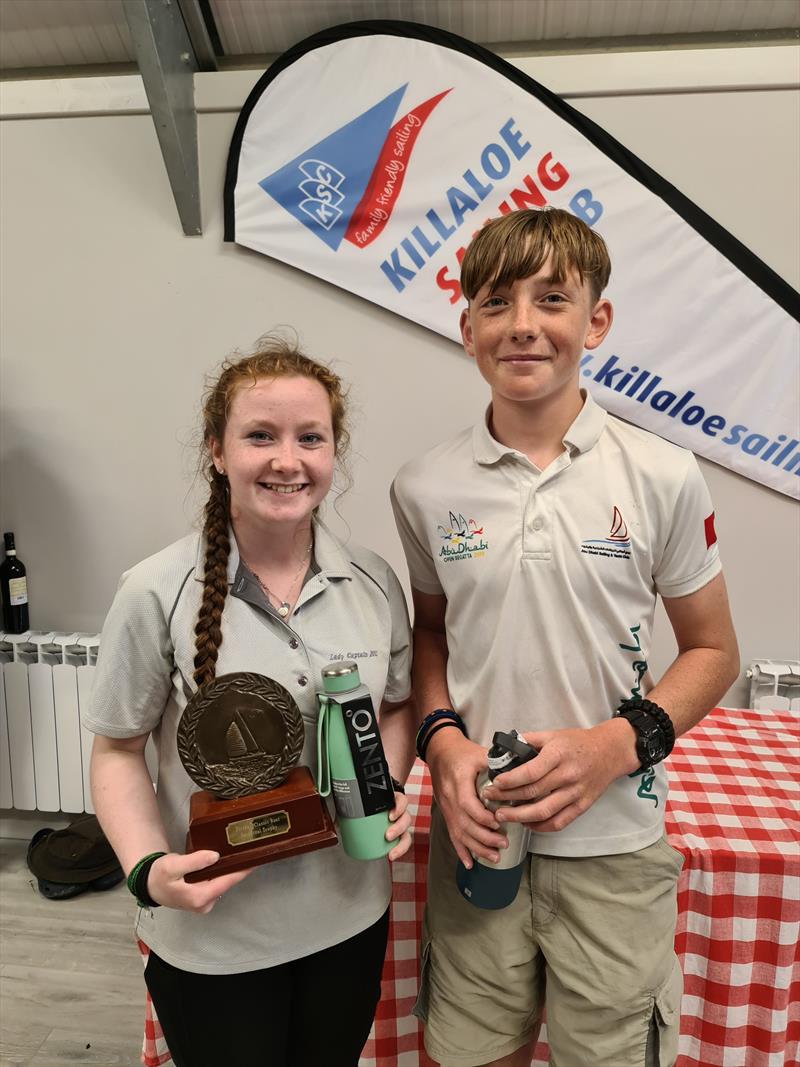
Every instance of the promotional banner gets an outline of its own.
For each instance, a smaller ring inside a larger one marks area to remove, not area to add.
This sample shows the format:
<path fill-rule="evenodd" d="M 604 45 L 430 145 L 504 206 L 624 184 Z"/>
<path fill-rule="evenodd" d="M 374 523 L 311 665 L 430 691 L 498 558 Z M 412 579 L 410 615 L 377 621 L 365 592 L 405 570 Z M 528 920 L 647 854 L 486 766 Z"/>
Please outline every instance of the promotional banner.
<path fill-rule="evenodd" d="M 464 303 L 458 280 L 461 260 L 472 235 L 489 219 L 520 208 L 564 207 L 603 235 L 611 254 L 612 276 L 606 294 L 615 307 L 614 326 L 602 346 L 582 358 L 582 382 L 606 409 L 754 480 L 800 498 L 800 297 L 789 285 L 704 212 L 598 126 L 511 65 L 477 45 L 433 28 L 405 22 L 360 22 L 337 27 L 305 40 L 278 59 L 255 86 L 241 113 L 231 145 L 225 191 L 225 237 L 315 275 L 459 342 L 458 319 Z"/>

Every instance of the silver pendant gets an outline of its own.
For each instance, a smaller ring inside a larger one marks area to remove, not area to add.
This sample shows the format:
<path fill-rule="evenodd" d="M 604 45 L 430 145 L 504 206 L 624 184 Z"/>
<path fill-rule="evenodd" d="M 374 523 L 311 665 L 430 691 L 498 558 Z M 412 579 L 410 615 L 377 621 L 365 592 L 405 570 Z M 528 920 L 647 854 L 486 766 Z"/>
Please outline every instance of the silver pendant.
<path fill-rule="evenodd" d="M 289 614 L 290 606 L 288 602 L 282 602 L 278 608 L 278 613 L 281 618 L 285 618 Z"/>

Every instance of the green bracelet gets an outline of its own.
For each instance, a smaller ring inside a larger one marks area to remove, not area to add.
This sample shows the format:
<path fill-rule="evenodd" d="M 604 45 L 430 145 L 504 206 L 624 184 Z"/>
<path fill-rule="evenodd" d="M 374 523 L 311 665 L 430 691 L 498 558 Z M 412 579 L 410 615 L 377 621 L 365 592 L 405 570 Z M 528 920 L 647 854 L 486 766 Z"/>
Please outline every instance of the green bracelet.
<path fill-rule="evenodd" d="M 144 867 L 148 868 L 147 873 L 154 862 L 167 853 L 163 851 L 157 851 L 149 854 L 139 860 L 129 872 L 126 883 L 129 890 L 141 907 L 149 907 L 158 906 L 147 893 L 146 886 L 139 886 L 137 883 Z"/>

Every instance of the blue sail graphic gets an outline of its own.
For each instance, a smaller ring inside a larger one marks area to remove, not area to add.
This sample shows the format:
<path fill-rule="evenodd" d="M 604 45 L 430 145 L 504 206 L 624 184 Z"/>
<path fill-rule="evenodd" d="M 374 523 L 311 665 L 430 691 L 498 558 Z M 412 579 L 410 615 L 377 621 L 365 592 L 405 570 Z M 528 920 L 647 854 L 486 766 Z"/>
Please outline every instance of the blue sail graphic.
<path fill-rule="evenodd" d="M 361 200 L 407 87 L 406 83 L 377 104 L 302 153 L 259 183 L 265 192 L 334 251 L 338 249 L 353 213 Z"/>

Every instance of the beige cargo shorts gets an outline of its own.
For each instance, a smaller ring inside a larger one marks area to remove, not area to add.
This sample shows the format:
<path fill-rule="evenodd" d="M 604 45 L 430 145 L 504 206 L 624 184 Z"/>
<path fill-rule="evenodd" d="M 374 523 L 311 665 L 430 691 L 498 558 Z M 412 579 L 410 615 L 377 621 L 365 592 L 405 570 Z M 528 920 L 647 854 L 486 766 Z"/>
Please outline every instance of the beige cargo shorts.
<path fill-rule="evenodd" d="M 677 1056 L 682 976 L 674 948 L 678 877 L 684 858 L 663 839 L 635 853 L 574 859 L 529 855 L 516 901 L 502 911 L 480 910 L 461 897 L 454 880 L 457 860 L 440 813 L 434 806 L 428 879 L 428 899 L 422 933 L 420 994 L 413 1011 L 425 1024 L 425 1048 L 444 1067 L 478 1067 L 526 1045 L 539 1025 L 545 1005 L 551 1067 L 672 1067 Z"/>

